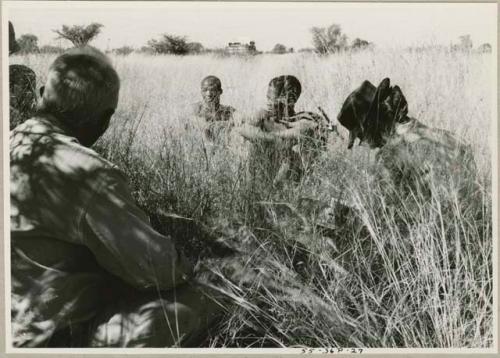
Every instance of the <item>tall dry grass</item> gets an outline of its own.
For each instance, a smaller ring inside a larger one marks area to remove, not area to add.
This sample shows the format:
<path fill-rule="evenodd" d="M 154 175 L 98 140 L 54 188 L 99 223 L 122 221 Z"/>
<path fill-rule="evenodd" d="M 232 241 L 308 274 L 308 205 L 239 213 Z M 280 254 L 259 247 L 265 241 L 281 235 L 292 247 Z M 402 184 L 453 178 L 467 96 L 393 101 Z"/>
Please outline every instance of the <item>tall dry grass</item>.
<path fill-rule="evenodd" d="M 491 80 L 493 69 L 491 55 L 427 50 L 421 53 L 386 50 L 319 57 L 305 54 L 218 58 L 207 56 L 176 57 L 132 55 L 112 58 L 122 81 L 119 106 L 109 130 L 95 148 L 128 173 L 136 199 L 152 216 L 167 212 L 193 219 L 248 251 L 248 259 L 238 262 L 238 279 L 222 282 L 225 291 L 238 301 L 205 344 L 212 346 L 302 346 L 427 347 L 490 347 L 493 339 L 492 203 L 491 198 Z M 430 198 L 418 192 L 409 197 L 376 180 L 378 169 L 372 154 L 362 147 L 346 150 L 346 142 L 332 140 L 311 171 L 298 183 L 285 185 L 279 188 L 266 187 L 247 173 L 248 145 L 233 131 L 228 147 L 215 147 L 202 140 L 203 125 L 190 116 L 190 104 L 199 99 L 199 82 L 208 73 L 221 77 L 224 91 L 221 102 L 237 108 L 235 120 L 238 124 L 264 104 L 266 87 L 270 78 L 280 74 L 293 74 L 301 80 L 304 89 L 296 108 L 314 111 L 319 105 L 334 119 L 346 96 L 366 78 L 375 84 L 386 76 L 401 87 L 409 103 L 409 113 L 427 125 L 450 130 L 473 147 L 476 163 L 475 186 L 459 196 L 445 182 L 432 182 L 433 191 L 443 194 Z M 52 57 L 39 55 L 11 58 L 33 68 L 42 84 Z M 213 264 L 209 269 L 224 271 L 224 265 Z"/>

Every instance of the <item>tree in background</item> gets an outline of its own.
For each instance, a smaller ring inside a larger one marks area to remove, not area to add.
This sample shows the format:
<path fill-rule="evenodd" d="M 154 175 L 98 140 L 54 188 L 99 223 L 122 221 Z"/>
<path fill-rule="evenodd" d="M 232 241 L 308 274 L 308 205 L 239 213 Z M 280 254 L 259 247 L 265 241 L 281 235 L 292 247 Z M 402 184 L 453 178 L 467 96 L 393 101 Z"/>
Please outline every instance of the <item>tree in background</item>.
<path fill-rule="evenodd" d="M 301 48 L 297 51 L 300 53 L 314 53 L 315 51 L 315 49 L 313 48 Z"/>
<path fill-rule="evenodd" d="M 19 53 L 24 53 L 22 54 L 30 53 L 34 53 L 39 52 L 38 43 L 38 37 L 32 34 L 24 34 L 18 38 L 17 41 L 19 48 Z"/>
<path fill-rule="evenodd" d="M 356 50 L 360 50 L 368 48 L 372 46 L 373 46 L 373 44 L 365 40 L 358 38 L 357 38 L 352 42 L 351 47 L 351 49 Z"/>
<path fill-rule="evenodd" d="M 343 50 L 347 48 L 347 36 L 343 34 L 340 25 L 333 24 L 327 27 L 312 27 L 310 30 L 312 35 L 312 39 L 313 45 L 317 53 L 321 54 L 325 54 L 334 53 Z"/>
<path fill-rule="evenodd" d="M 492 48 L 490 44 L 488 43 L 484 43 L 478 47 L 478 52 L 485 53 L 490 53 L 492 52 Z"/>
<path fill-rule="evenodd" d="M 470 35 L 468 34 L 467 34 L 459 37 L 460 41 L 460 43 L 459 45 L 462 50 L 471 51 L 473 47 L 473 43 Z"/>
<path fill-rule="evenodd" d="M 258 51 L 257 52 L 255 41 L 250 41 L 248 45 L 247 46 L 248 52 L 252 54 L 256 54 Z"/>
<path fill-rule="evenodd" d="M 468 34 L 464 34 L 466 35 L 459 36 L 459 43 L 457 44 L 451 44 L 451 50 L 454 51 L 464 52 L 468 52 L 472 51 L 473 47 L 473 43 L 471 37 L 472 36 Z"/>
<path fill-rule="evenodd" d="M 59 35 L 57 38 L 69 40 L 75 47 L 81 47 L 87 45 L 91 41 L 97 37 L 101 31 L 103 25 L 98 23 L 91 23 L 90 25 L 86 26 L 75 25 L 70 27 L 66 25 L 63 25 L 61 30 L 52 30 Z"/>
<path fill-rule="evenodd" d="M 204 47 L 201 43 L 197 42 L 189 42 L 188 45 L 188 53 L 193 54 L 197 54 L 201 53 L 205 51 Z"/>
<path fill-rule="evenodd" d="M 283 54 L 287 53 L 287 47 L 285 45 L 277 43 L 273 48 L 271 52 L 275 54 Z"/>
<path fill-rule="evenodd" d="M 159 40 L 153 39 L 148 41 L 148 45 L 153 49 L 155 53 L 160 54 L 164 54 L 185 55 L 189 53 L 189 45 L 187 39 L 187 37 L 168 34 L 163 34 Z"/>
<path fill-rule="evenodd" d="M 143 46 L 142 46 L 136 51 L 139 53 L 151 55 L 157 54 L 156 53 L 153 48 L 147 45 Z"/>
<path fill-rule="evenodd" d="M 45 45 L 41 47 L 39 51 L 40 53 L 49 54 L 60 54 L 64 52 L 65 50 L 64 48 L 56 46 L 49 45 Z"/>
<path fill-rule="evenodd" d="M 134 52 L 134 48 L 133 48 L 129 46 L 122 46 L 122 47 L 114 49 L 113 50 L 112 52 L 118 55 L 122 56 L 126 56 Z"/>

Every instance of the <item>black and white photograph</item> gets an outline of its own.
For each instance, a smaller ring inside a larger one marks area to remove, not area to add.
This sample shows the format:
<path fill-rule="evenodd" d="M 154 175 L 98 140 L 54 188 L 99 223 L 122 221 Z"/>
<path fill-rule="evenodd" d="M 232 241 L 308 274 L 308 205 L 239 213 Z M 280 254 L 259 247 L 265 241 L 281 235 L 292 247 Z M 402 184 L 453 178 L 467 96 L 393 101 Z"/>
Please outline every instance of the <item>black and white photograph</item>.
<path fill-rule="evenodd" d="M 191 349 L 238 353 L 280 348 L 275 353 L 361 355 L 377 348 L 389 352 L 414 350 L 498 353 L 497 133 L 497 3 L 255 2 L 207 1 L 166 2 L 72 1 L 2 1 L 2 41 L 4 216 L 5 350 L 11 353 L 62 352 L 113 352 L 105 349 L 130 348 L 181 353 Z"/>

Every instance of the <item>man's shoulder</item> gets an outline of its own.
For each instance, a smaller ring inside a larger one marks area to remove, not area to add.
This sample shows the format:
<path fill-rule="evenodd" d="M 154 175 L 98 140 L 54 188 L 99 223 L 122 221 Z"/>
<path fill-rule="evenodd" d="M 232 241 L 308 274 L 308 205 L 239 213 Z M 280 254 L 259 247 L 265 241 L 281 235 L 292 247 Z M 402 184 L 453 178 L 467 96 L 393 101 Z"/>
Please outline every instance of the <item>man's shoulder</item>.
<path fill-rule="evenodd" d="M 271 113 L 266 109 L 262 108 L 257 110 L 256 110 L 252 113 L 245 119 L 245 123 L 256 126 L 262 126 L 264 122 L 271 119 Z"/>
<path fill-rule="evenodd" d="M 191 104 L 191 108 L 190 109 L 193 116 L 197 117 L 201 117 L 204 115 L 203 110 L 203 103 L 200 101 L 199 101 Z"/>
<path fill-rule="evenodd" d="M 65 133 L 58 128 L 50 124 L 35 117 L 28 120 L 13 129 L 10 133 L 10 144 L 11 160 L 15 161 L 26 153 L 30 153 L 33 157 L 43 157 L 50 161 L 55 165 L 67 168 L 72 171 L 103 169 L 115 169 L 116 166 L 104 158 L 91 148 L 86 147 L 79 143 L 77 139 Z"/>

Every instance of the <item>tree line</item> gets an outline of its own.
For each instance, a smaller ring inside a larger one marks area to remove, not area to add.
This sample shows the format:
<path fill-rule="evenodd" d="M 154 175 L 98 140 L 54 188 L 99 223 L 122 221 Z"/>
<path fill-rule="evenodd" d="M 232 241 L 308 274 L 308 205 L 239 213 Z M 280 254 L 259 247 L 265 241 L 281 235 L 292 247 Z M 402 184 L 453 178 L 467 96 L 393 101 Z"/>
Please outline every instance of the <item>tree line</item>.
<path fill-rule="evenodd" d="M 326 27 L 312 27 L 310 31 L 312 39 L 312 47 L 299 49 L 298 52 L 309 52 L 324 55 L 345 51 L 355 51 L 373 48 L 375 44 L 359 38 L 350 41 L 347 35 L 343 33 L 340 25 L 333 24 Z M 149 40 L 146 45 L 138 49 L 128 46 L 123 46 L 109 51 L 119 55 L 127 55 L 133 52 L 139 52 L 153 54 L 167 54 L 182 55 L 208 53 L 224 53 L 224 49 L 212 49 L 206 48 L 199 42 L 191 42 L 187 36 L 168 34 L 162 34 L 158 38 Z M 52 31 L 57 34 L 56 39 L 68 40 L 73 46 L 78 47 L 86 45 L 96 38 L 101 32 L 103 25 L 98 23 L 92 23 L 86 26 L 80 25 L 69 26 L 65 25 L 58 29 Z M 45 45 L 39 48 L 37 35 L 29 34 L 24 34 L 17 39 L 20 49 L 20 53 L 63 53 L 64 48 L 57 46 Z M 472 51 L 473 47 L 470 35 L 462 35 L 459 43 L 450 45 L 451 50 Z M 294 53 L 295 49 L 278 42 L 269 53 L 278 54 Z M 491 45 L 486 43 L 478 47 L 475 51 L 482 52 L 491 52 Z M 263 53 L 255 50 L 254 54 Z"/>

